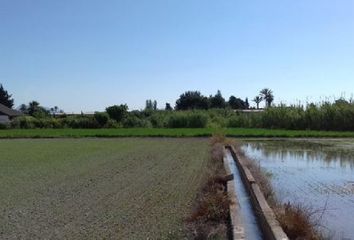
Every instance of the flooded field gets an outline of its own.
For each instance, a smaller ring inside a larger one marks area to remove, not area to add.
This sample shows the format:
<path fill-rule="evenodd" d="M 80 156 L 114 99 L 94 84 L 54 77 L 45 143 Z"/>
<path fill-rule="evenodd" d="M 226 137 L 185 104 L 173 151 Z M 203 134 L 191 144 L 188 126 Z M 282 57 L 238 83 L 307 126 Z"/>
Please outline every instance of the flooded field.
<path fill-rule="evenodd" d="M 301 204 L 309 208 L 316 213 L 314 215 L 314 220 L 318 220 L 321 224 L 321 229 L 325 234 L 333 239 L 354 239 L 354 231 L 353 227 L 354 217 L 354 140 L 252 140 L 248 141 L 244 141 L 243 148 L 247 156 L 254 160 L 270 174 L 273 186 L 278 199 L 285 203 L 290 202 L 296 204 Z"/>

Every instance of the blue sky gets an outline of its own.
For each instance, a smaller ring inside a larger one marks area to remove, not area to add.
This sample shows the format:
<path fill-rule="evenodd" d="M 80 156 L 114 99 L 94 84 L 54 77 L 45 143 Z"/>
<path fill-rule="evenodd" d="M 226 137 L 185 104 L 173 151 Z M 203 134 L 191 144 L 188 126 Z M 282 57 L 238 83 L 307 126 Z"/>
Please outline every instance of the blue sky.
<path fill-rule="evenodd" d="M 315 100 L 337 97 L 345 93 L 348 98 L 354 91 L 354 0 L 242 0 L 148 0 L 104 0 L 62 0 L 58 1 L 38 0 L 0 0 L 0 82 L 14 95 L 16 105 L 35 99 L 45 106 L 58 106 L 68 112 L 103 110 L 108 105 L 127 103 L 131 109 L 143 108 L 146 99 L 156 99 L 162 108 L 166 102 L 174 103 L 180 94 L 187 90 L 198 90 L 206 95 L 214 94 L 219 88 L 227 99 L 231 95 L 253 98 L 261 88 L 268 87 L 273 89 L 277 102 L 293 103 L 299 100 Z"/>

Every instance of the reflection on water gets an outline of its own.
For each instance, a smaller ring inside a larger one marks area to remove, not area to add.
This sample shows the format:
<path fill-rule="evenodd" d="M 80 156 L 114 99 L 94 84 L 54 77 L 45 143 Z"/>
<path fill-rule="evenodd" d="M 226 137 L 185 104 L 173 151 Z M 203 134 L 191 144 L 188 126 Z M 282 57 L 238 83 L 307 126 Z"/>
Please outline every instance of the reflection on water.
<path fill-rule="evenodd" d="M 293 140 L 285 140 L 281 141 L 279 140 L 275 141 L 275 140 L 271 141 L 267 141 L 255 142 L 250 142 L 246 144 L 254 150 L 261 152 L 265 156 L 269 158 L 283 158 L 290 157 L 294 159 L 303 159 L 307 161 L 311 161 L 315 163 L 319 161 L 321 162 L 317 164 L 329 166 L 335 165 L 344 168 L 348 168 L 354 169 L 354 141 L 353 144 L 353 149 L 345 149 L 335 145 L 335 142 L 331 142 L 331 144 L 326 144 L 325 140 L 322 140 L 322 142 L 312 142 L 309 140 L 305 141 Z"/>
<path fill-rule="evenodd" d="M 318 216 L 324 226 L 322 230 L 329 234 L 335 239 L 354 239 L 354 232 L 353 228 L 354 216 L 354 142 L 348 142 L 328 140 L 279 140 L 277 141 L 271 140 L 265 141 L 248 141 L 243 143 L 243 148 L 247 156 L 255 160 L 258 164 L 272 175 L 271 181 L 278 198 L 284 202 L 300 203 L 318 210 L 326 208 L 325 212 L 319 211 Z"/>

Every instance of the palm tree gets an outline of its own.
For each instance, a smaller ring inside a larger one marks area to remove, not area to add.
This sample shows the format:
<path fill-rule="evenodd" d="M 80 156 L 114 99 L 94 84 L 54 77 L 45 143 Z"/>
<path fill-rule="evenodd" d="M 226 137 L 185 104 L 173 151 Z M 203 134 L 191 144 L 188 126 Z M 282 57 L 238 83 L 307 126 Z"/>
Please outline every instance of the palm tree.
<path fill-rule="evenodd" d="M 262 97 L 266 102 L 266 106 L 269 107 L 270 107 L 272 103 L 274 100 L 274 96 L 272 90 L 268 88 L 265 88 L 260 91 L 260 94 Z"/>
<path fill-rule="evenodd" d="M 259 105 L 263 100 L 264 99 L 260 96 L 256 96 L 253 100 L 256 104 L 257 105 L 257 109 L 259 109 Z"/>

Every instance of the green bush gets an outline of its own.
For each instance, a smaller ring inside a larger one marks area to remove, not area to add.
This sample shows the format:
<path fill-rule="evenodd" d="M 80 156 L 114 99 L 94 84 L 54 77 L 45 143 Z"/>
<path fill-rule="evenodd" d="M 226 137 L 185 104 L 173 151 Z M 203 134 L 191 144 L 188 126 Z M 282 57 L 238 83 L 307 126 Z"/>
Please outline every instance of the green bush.
<path fill-rule="evenodd" d="M 238 128 L 243 127 L 244 122 L 242 120 L 239 116 L 234 116 L 229 119 L 228 120 L 227 127 L 234 128 Z"/>
<path fill-rule="evenodd" d="M 206 115 L 199 113 L 193 113 L 188 115 L 187 116 L 188 128 L 205 128 L 207 125 L 208 121 L 208 117 Z"/>
<path fill-rule="evenodd" d="M 180 114 L 175 113 L 168 118 L 167 125 L 168 128 L 187 128 L 188 126 L 188 122 L 187 115 L 183 113 L 178 113 Z"/>
<path fill-rule="evenodd" d="M 149 128 L 151 127 L 151 123 L 147 120 L 145 119 L 141 119 L 134 115 L 128 115 L 123 121 L 122 123 L 124 128 Z"/>
<path fill-rule="evenodd" d="M 49 116 L 38 118 L 28 116 L 24 116 L 14 119 L 11 123 L 10 127 L 15 128 L 61 128 L 65 127 L 72 128 L 98 128 L 102 127 L 113 128 L 118 128 L 122 127 L 129 128 L 143 127 L 148 128 L 152 127 L 157 128 L 220 128 L 228 127 L 231 128 L 259 128 L 278 129 L 301 130 L 324 130 L 347 131 L 354 131 L 354 103 L 347 102 L 343 100 L 335 103 L 308 104 L 307 106 L 288 106 L 282 105 L 265 109 L 264 112 L 249 113 L 239 112 L 228 109 L 193 110 L 181 111 L 138 111 L 126 112 L 126 106 L 114 106 L 109 109 L 116 113 L 116 117 L 119 121 L 109 118 L 107 113 L 96 113 L 92 116 L 88 115 L 60 116 L 54 118 Z"/>
<path fill-rule="evenodd" d="M 354 131 L 354 104 L 349 102 L 333 103 L 326 102 L 318 105 L 313 104 L 309 104 L 305 107 L 301 106 L 292 106 L 288 107 L 283 105 L 266 109 L 264 113 L 261 114 L 261 127 L 266 128 L 273 128 L 295 130 L 317 130 L 340 131 Z M 252 127 L 259 127 L 253 124 Z"/>
<path fill-rule="evenodd" d="M 157 128 L 162 128 L 167 124 L 165 123 L 167 114 L 170 114 L 168 113 L 159 113 L 155 112 L 157 113 L 152 114 L 149 119 L 152 125 L 152 127 Z"/>
<path fill-rule="evenodd" d="M 192 113 L 188 112 L 175 112 L 175 113 L 171 115 L 168 119 L 167 123 L 167 127 L 172 128 L 205 128 L 207 125 L 208 121 L 208 117 L 205 115 L 201 113 L 193 112 Z"/>
<path fill-rule="evenodd" d="M 40 119 L 36 119 L 38 120 L 34 122 L 35 128 L 63 128 L 62 122 L 60 120 L 53 118 L 42 118 Z"/>
<path fill-rule="evenodd" d="M 84 129 L 99 128 L 100 126 L 98 122 L 97 122 L 93 116 L 70 116 L 66 118 L 63 123 L 64 125 L 65 126 L 69 128 L 86 128 Z"/>
<path fill-rule="evenodd" d="M 36 128 L 36 127 L 38 124 L 38 120 L 35 118 L 31 116 L 20 116 L 22 117 L 18 117 L 11 121 L 11 127 L 14 128 L 29 129 Z"/>
<path fill-rule="evenodd" d="M 8 128 L 8 124 L 0 123 L 0 128 L 1 130 L 6 129 Z"/>
<path fill-rule="evenodd" d="M 100 127 L 104 127 L 107 123 L 109 119 L 109 115 L 106 113 L 95 112 L 94 117 L 97 122 L 100 126 Z"/>
<path fill-rule="evenodd" d="M 128 110 L 128 106 L 126 104 L 122 105 L 124 104 L 120 105 L 116 105 L 112 106 L 106 108 L 106 112 L 107 112 L 110 118 L 116 120 L 117 122 L 121 122 L 124 118 L 126 115 Z"/>

